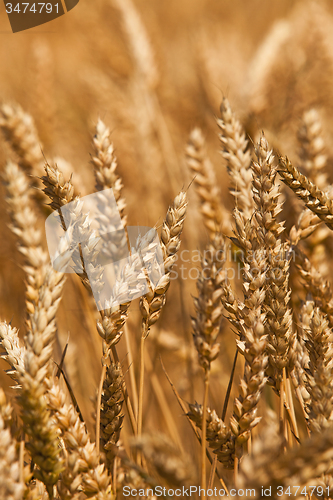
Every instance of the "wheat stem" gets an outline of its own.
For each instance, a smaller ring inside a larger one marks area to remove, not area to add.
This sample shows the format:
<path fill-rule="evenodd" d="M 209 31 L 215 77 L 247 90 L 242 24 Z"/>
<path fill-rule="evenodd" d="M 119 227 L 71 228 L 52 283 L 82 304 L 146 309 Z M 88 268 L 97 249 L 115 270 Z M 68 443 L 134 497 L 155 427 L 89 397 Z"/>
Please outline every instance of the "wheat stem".
<path fill-rule="evenodd" d="M 204 387 L 203 411 L 202 437 L 202 457 L 201 455 L 202 463 L 202 467 L 201 471 L 202 481 L 201 480 L 203 490 L 202 499 L 205 500 L 206 498 L 206 437 L 207 423 L 206 419 L 207 405 L 209 386 L 209 381 L 210 369 L 205 370 Z"/>
<path fill-rule="evenodd" d="M 106 372 L 106 364 L 104 361 L 102 368 L 102 370 L 99 385 L 97 398 L 96 419 L 96 451 L 99 456 L 100 450 L 100 424 L 101 404 L 102 390 Z"/>
<path fill-rule="evenodd" d="M 140 343 L 140 357 L 139 380 L 139 393 L 138 406 L 137 429 L 137 434 L 139 437 L 142 433 L 142 429 L 143 407 L 144 383 L 144 373 L 145 369 L 144 362 L 144 351 L 146 334 L 146 330 L 143 322 L 143 326 L 142 333 Z M 141 463 L 141 457 L 138 453 L 137 461 L 139 466 Z"/>
<path fill-rule="evenodd" d="M 131 392 L 133 401 L 133 409 L 136 416 L 136 421 L 138 414 L 138 398 L 137 387 L 135 379 L 135 372 L 133 360 L 132 350 L 131 346 L 129 329 L 127 323 L 125 323 L 124 328 L 124 336 L 125 340 L 129 366 L 128 370 L 129 372 L 131 388 Z"/>

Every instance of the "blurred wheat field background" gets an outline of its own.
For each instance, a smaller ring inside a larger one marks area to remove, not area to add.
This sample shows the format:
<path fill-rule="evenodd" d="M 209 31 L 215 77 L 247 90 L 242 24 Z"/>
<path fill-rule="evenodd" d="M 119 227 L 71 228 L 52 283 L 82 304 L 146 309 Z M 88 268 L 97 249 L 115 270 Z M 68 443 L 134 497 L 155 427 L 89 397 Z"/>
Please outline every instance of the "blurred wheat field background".
<path fill-rule="evenodd" d="M 332 498 L 332 415 L 333 394 L 332 353 L 332 209 L 333 11 L 330 1 L 190 1 L 112 0 L 91 4 L 81 0 L 76 8 L 57 20 L 26 32 L 11 35 L 3 4 L 0 9 L 2 43 L 0 49 L 1 204 L 0 313 L 1 370 L 0 415 L 0 484 L 0 499 L 39 499 L 124 498 L 123 486 L 150 488 L 160 484 L 172 488 L 191 485 L 206 488 L 254 488 L 257 499 L 262 497 L 261 487 L 283 487 L 283 496 L 289 496 L 287 487 L 301 486 L 294 496 L 310 497 L 311 489 L 315 498 Z M 167 276 L 156 292 L 114 310 L 99 314 L 84 276 L 54 275 L 49 269 L 44 224 L 49 212 L 80 196 L 112 187 L 125 225 L 155 227 L 160 234 Z M 222 497 L 195 493 L 193 498 Z M 228 259 L 223 263 L 219 257 L 225 250 Z"/>

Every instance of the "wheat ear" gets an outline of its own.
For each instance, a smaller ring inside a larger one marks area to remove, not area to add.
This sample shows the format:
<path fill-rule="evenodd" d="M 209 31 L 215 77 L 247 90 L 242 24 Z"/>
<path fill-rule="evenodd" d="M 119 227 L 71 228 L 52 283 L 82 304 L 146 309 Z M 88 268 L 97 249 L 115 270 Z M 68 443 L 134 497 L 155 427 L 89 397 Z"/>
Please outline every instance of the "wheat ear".
<path fill-rule="evenodd" d="M 315 306 L 313 301 L 307 301 L 307 307 L 310 308 L 310 320 L 307 328 L 302 332 L 306 337 L 305 343 L 309 356 L 309 365 L 306 371 L 306 388 L 310 396 L 310 399 L 306 408 L 309 416 L 308 421 L 309 428 L 313 432 L 320 432 L 331 423 L 331 416 L 333 408 L 332 356 L 333 350 L 333 345 L 331 339 L 332 335 L 332 331 L 329 327 L 327 319 L 323 314 L 318 307 Z"/>
<path fill-rule="evenodd" d="M 281 212 L 282 206 L 279 200 L 280 194 L 279 188 L 276 182 L 277 169 L 274 165 L 274 158 L 273 153 L 269 148 L 266 138 L 262 135 L 255 149 L 257 159 L 252 166 L 254 174 L 253 185 L 253 197 L 256 205 L 255 216 L 258 226 L 258 234 L 267 255 L 267 266 L 265 284 L 266 290 L 264 305 L 266 312 L 266 326 L 268 338 L 269 365 L 267 371 L 277 387 L 279 387 L 283 368 L 287 367 L 290 361 L 295 336 L 292 329 L 292 314 L 289 304 L 291 291 L 289 289 L 289 271 L 291 259 L 291 252 L 288 244 L 283 242 L 281 238 L 284 230 L 284 223 L 278 222 L 277 217 Z"/>
<path fill-rule="evenodd" d="M 113 293 L 111 299 L 108 304 L 104 304 L 105 309 L 100 311 L 100 319 L 97 323 L 97 330 L 103 341 L 103 353 L 106 360 L 110 348 L 112 348 L 115 361 L 118 360 L 115 344 L 120 340 L 123 332 L 123 328 L 127 318 L 130 302 L 122 303 L 120 299 L 124 292 L 127 301 L 128 301 L 129 291 L 129 283 L 133 280 L 137 282 L 138 270 L 139 263 L 141 271 L 141 261 L 139 256 L 134 256 L 126 266 L 122 270 L 122 275 L 117 283 L 115 283 Z M 47 164 L 45 167 L 46 174 L 42 179 L 44 186 L 44 191 L 51 200 L 51 207 L 59 212 L 64 231 L 67 229 L 62 216 L 61 208 L 74 200 L 74 187 L 71 180 L 65 181 L 62 174 L 56 165 L 52 166 Z M 90 257 L 91 269 L 94 273 L 96 279 L 94 285 L 98 288 L 102 283 L 100 279 L 101 266 L 94 266 L 94 258 L 96 255 L 95 241 L 96 239 L 94 233 L 90 230 L 88 217 L 84 218 L 84 215 L 80 209 L 78 199 L 76 207 L 78 216 L 82 221 L 82 216 L 86 221 L 80 230 L 84 232 L 84 236 L 87 243 L 85 250 L 89 253 Z M 91 286 L 85 268 L 85 264 L 82 258 L 82 254 L 78 255 L 76 252 L 77 263 L 83 272 L 78 273 L 83 284 L 91 294 Z M 135 419 L 125 386 L 124 391 L 125 401 L 130 414 L 132 428 L 136 428 Z M 99 433 L 98 417 L 96 423 L 98 428 L 96 434 Z M 103 370 L 102 377 L 106 366 L 103 361 Z M 132 292 L 135 293 L 135 287 L 132 287 Z"/>
<path fill-rule="evenodd" d="M 300 168 L 316 186 L 327 194 L 332 187 L 328 188 L 329 184 L 326 170 L 327 168 L 327 158 L 325 141 L 323 137 L 321 120 L 318 112 L 314 109 L 310 109 L 303 114 L 301 125 L 298 132 L 298 137 L 300 145 Z M 331 234 L 329 229 L 322 224 L 318 217 L 316 224 L 311 219 L 311 224 L 313 229 L 304 243 L 305 246 L 308 250 L 311 262 L 319 268 L 324 278 L 329 275 L 329 268 L 327 264 L 327 252 L 326 243 Z M 310 219 L 309 209 L 305 209 L 305 218 Z M 314 214 L 310 213 L 314 219 Z"/>
<path fill-rule="evenodd" d="M 110 136 L 110 131 L 102 121 L 98 120 L 96 127 L 96 132 L 93 139 L 94 153 L 92 160 L 96 182 L 95 186 L 97 191 L 99 191 L 97 208 L 101 209 L 97 215 L 97 220 L 99 224 L 99 231 L 102 242 L 102 249 L 103 256 L 111 262 L 116 262 L 128 255 L 128 244 L 126 231 L 127 217 L 125 214 L 126 201 L 122 196 L 123 183 L 117 173 L 117 162 Z M 109 202 L 110 197 L 102 191 L 112 189 L 116 205 Z"/>
<path fill-rule="evenodd" d="M 300 150 L 299 154 L 300 160 L 300 166 L 303 167 L 304 171 L 320 189 L 324 190 L 328 183 L 327 175 L 325 171 L 327 161 L 327 157 L 325 149 L 325 142 L 323 138 L 321 121 L 317 109 L 311 109 L 303 113 L 301 125 L 298 131 L 298 138 L 300 146 Z"/>
<path fill-rule="evenodd" d="M 225 245 L 224 238 L 216 236 L 214 241 L 206 247 L 201 263 L 201 271 L 197 281 L 198 297 L 194 299 L 196 314 L 192 321 L 194 343 L 198 353 L 200 365 L 204 368 L 204 388 L 203 411 L 202 442 L 202 490 L 206 491 L 206 412 L 208 396 L 210 371 L 211 362 L 218 357 L 220 349 L 220 345 L 217 341 L 217 337 L 220 332 L 223 308 L 221 301 L 222 293 L 223 295 L 222 283 L 225 279 L 225 274 L 222 268 L 224 253 L 222 249 Z M 205 492 L 202 497 L 205 498 Z"/>
<path fill-rule="evenodd" d="M 137 432 L 139 436 L 142 431 L 143 396 L 144 376 L 144 344 L 149 332 L 150 328 L 159 318 L 163 307 L 166 301 L 166 293 L 170 284 L 170 272 L 176 260 L 176 255 L 180 247 L 181 242 L 180 238 L 183 228 L 186 214 L 187 204 L 187 197 L 186 192 L 181 191 L 176 197 L 173 204 L 168 209 L 165 221 L 163 223 L 161 234 L 161 246 L 163 258 L 164 270 L 164 274 L 159 279 L 154 289 L 150 288 L 150 291 L 140 299 L 140 309 L 142 317 L 142 324 L 140 348 L 140 368 L 139 391 L 137 427 Z M 140 462 L 140 455 L 137 460 Z"/>
<path fill-rule="evenodd" d="M 219 462 L 221 462 L 226 469 L 233 469 L 234 467 L 235 447 L 234 442 L 230 428 L 224 423 L 222 419 L 218 417 L 215 410 L 211 410 L 207 407 L 206 412 L 206 437 L 209 447 L 213 449 Z M 196 403 L 189 405 L 190 410 L 187 414 L 189 418 L 193 421 L 198 428 L 202 430 L 203 420 L 203 406 Z"/>
<path fill-rule="evenodd" d="M 31 328 L 25 337 L 26 350 L 24 356 L 24 371 L 20 372 L 18 378 L 21 388 L 18 399 L 22 410 L 22 419 L 30 440 L 27 446 L 35 463 L 39 468 L 35 473 L 36 477 L 44 483 L 51 498 L 53 497 L 53 487 L 56 482 L 63 467 L 63 463 L 58 445 L 58 428 L 49 415 L 46 397 L 52 367 L 51 363 L 52 347 L 56 330 L 55 315 L 58 308 L 65 280 L 63 273 L 55 271 L 52 267 L 48 266 L 45 276 L 44 282 L 39 290 L 34 312 L 30 317 Z M 70 225 L 67 235 L 60 240 L 57 255 L 60 270 L 66 269 L 72 254 L 67 237 L 74 226 Z"/>
<path fill-rule="evenodd" d="M 126 33 L 136 70 L 140 76 L 146 83 L 148 88 L 151 90 L 156 86 L 159 79 L 159 75 L 152 46 L 149 39 L 145 28 L 138 12 L 132 0 L 113 0 L 122 15 L 123 26 Z"/>
<path fill-rule="evenodd" d="M 55 314 L 59 303 L 64 282 L 64 275 L 56 272 L 49 266 L 44 266 L 45 257 L 40 246 L 40 236 L 35 226 L 36 220 L 28 205 L 30 190 L 25 191 L 22 187 L 27 187 L 23 180 L 20 170 L 13 164 L 9 164 L 6 171 L 7 175 L 7 199 L 12 212 L 12 216 L 17 234 L 22 242 L 21 248 L 26 249 L 26 254 L 32 265 L 30 272 L 31 280 L 38 294 L 32 297 L 30 315 L 28 323 L 29 328 L 25 338 L 26 348 L 23 359 L 25 368 L 20 367 L 20 361 L 14 354 L 13 359 L 9 358 L 18 372 L 18 381 L 21 386 L 19 396 L 19 401 L 22 411 L 22 419 L 29 435 L 30 441 L 27 445 L 35 462 L 39 468 L 36 475 L 45 485 L 51 498 L 53 494 L 53 486 L 56 482 L 62 467 L 62 462 L 57 444 L 57 428 L 49 418 L 45 397 L 47 380 L 51 372 L 50 360 L 52 352 L 52 344 L 56 330 L 55 321 Z M 68 243 L 62 238 L 58 251 L 60 264 L 65 265 L 71 257 L 68 251 Z M 42 284 L 36 283 L 37 274 L 36 270 L 40 265 L 42 270 Z M 7 329 L 7 333 L 11 334 L 13 347 L 18 350 L 19 346 L 12 331 Z M 20 188 L 16 191 L 12 188 L 15 183 L 14 173 L 18 174 Z M 38 247 L 35 257 L 29 239 L 31 234 L 33 242 L 37 243 Z M 27 220 L 31 225 L 22 230 L 24 224 L 22 219 L 26 208 Z"/>
<path fill-rule="evenodd" d="M 223 259 L 224 254 L 223 247 L 225 243 L 221 237 L 215 240 L 205 248 L 201 263 L 201 271 L 197 283 L 198 297 L 194 299 L 196 314 L 192 321 L 194 343 L 198 352 L 200 365 L 207 371 L 210 369 L 210 364 L 218 355 L 220 350 L 220 346 L 217 342 L 217 337 L 220 331 L 223 309 L 221 302 L 221 297 L 223 293 L 221 285 L 225 278 L 225 274 L 222 268 L 224 262 Z"/>
<path fill-rule="evenodd" d="M 254 447 L 252 456 L 245 457 L 240 470 L 239 483 L 239 487 L 254 488 L 256 492 L 256 498 L 260 498 L 261 488 L 265 489 L 271 487 L 272 496 L 278 494 L 282 485 L 284 493 L 290 485 L 290 489 L 297 484 L 302 489 L 305 485 L 314 484 L 314 480 L 320 477 L 328 468 L 333 457 L 332 427 L 331 426 L 324 431 L 309 438 L 304 440 L 301 445 L 290 449 L 285 453 L 281 453 L 282 440 L 273 434 L 271 428 L 265 432 L 262 442 L 258 441 Z M 286 499 L 288 494 L 282 494 L 281 498 Z"/>
<path fill-rule="evenodd" d="M 0 498 L 8 500 L 22 500 L 25 489 L 24 483 L 20 481 L 20 467 L 17 452 L 17 444 L 15 440 L 12 436 L 10 430 L 6 424 L 6 421 L 12 409 L 6 402 L 5 394 L 1 388 L 0 391 Z"/>
<path fill-rule="evenodd" d="M 19 166 L 12 162 L 8 162 L 3 175 L 7 193 L 6 199 L 9 213 L 12 220 L 11 229 L 16 236 L 18 248 L 25 258 L 25 264 L 24 269 L 26 273 L 27 285 L 26 300 L 27 316 L 34 313 L 35 306 L 38 296 L 38 291 L 44 280 L 45 276 L 46 265 L 49 261 L 49 257 L 42 247 L 42 236 L 37 224 L 37 218 L 35 212 L 31 209 L 32 193 L 32 189 L 28 182 L 28 178 Z"/>
<path fill-rule="evenodd" d="M 135 449 L 140 450 L 151 465 L 161 477 L 167 481 L 171 485 L 177 487 L 188 484 L 193 480 L 194 475 L 193 467 L 189 456 L 182 454 L 180 451 L 165 435 L 156 433 L 153 435 L 145 434 L 132 440 L 132 447 Z"/>
<path fill-rule="evenodd" d="M 298 248 L 295 248 L 295 261 L 299 272 L 304 281 L 305 287 L 308 293 L 310 293 L 315 303 L 327 317 L 330 327 L 333 328 L 333 292 L 331 283 L 323 278 L 321 274 L 311 262 L 307 256 Z"/>
<path fill-rule="evenodd" d="M 49 386 L 48 399 L 49 408 L 54 411 L 54 417 L 59 428 L 68 454 L 66 467 L 61 476 L 61 480 L 58 487 L 61 500 L 70 500 L 79 498 L 81 489 L 89 498 L 96 500 L 111 500 L 111 494 L 109 491 L 109 486 L 110 480 L 103 464 L 99 464 L 99 456 L 97 452 L 95 444 L 91 442 L 84 424 L 80 420 L 78 415 L 73 406 L 66 404 L 66 399 L 64 394 L 56 383 Z"/>
<path fill-rule="evenodd" d="M 160 279 L 155 288 L 142 298 L 140 302 L 140 308 L 143 319 L 143 325 L 144 335 L 147 336 L 150 327 L 159 319 L 161 312 L 166 300 L 166 293 L 170 283 L 170 272 L 176 260 L 176 256 L 181 244 L 180 238 L 183 228 L 186 214 L 187 204 L 187 196 L 185 192 L 181 191 L 176 197 L 172 206 L 168 209 L 165 221 L 163 223 L 161 234 L 161 246 L 163 254 L 164 274 Z"/>
<path fill-rule="evenodd" d="M 333 201 L 311 181 L 305 176 L 295 167 L 292 164 L 287 157 L 279 157 L 279 172 L 284 183 L 290 187 L 294 192 L 305 204 L 310 210 L 314 213 L 333 231 Z"/>
<path fill-rule="evenodd" d="M 263 307 L 265 299 L 265 285 L 267 265 L 267 255 L 256 230 L 250 220 L 245 220 L 243 213 L 235 209 L 236 233 L 238 244 L 242 248 L 243 274 L 243 282 L 244 304 L 240 310 L 241 320 L 240 340 L 237 341 L 238 349 L 245 358 L 244 376 L 239 386 L 239 397 L 235 399 L 233 415 L 230 421 L 231 429 L 235 438 L 236 451 L 239 459 L 243 445 L 249 438 L 252 429 L 261 419 L 255 416 L 257 407 L 261 393 L 266 382 L 265 370 L 269 361 L 266 353 L 267 345 L 267 336 L 264 326 L 266 313 Z"/>
<path fill-rule="evenodd" d="M 12 148 L 18 155 L 20 165 L 30 173 L 38 176 L 42 170 L 44 162 L 40 141 L 32 118 L 28 113 L 24 112 L 20 106 L 16 104 L 7 104 L 2 105 L 0 109 L 0 126 L 6 138 L 9 142 Z"/>
<path fill-rule="evenodd" d="M 93 138 L 94 154 L 92 158 L 96 183 L 96 190 L 99 191 L 106 189 L 112 189 L 116 200 L 118 209 L 124 226 L 126 225 L 126 218 L 124 214 L 124 210 L 126 206 L 126 202 L 121 193 L 123 186 L 122 182 L 116 171 L 117 167 L 117 161 L 114 152 L 114 148 L 110 138 L 110 130 L 101 119 L 99 119 L 96 126 L 95 136 Z"/>
<path fill-rule="evenodd" d="M 24 372 L 18 377 L 22 388 L 19 397 L 19 401 L 22 411 L 22 419 L 28 436 L 30 440 L 27 446 L 35 463 L 40 469 L 34 473 L 44 483 L 52 499 L 53 486 L 57 481 L 63 465 L 58 444 L 58 428 L 50 418 L 46 400 L 47 386 L 47 379 L 50 375 L 51 368 L 50 361 L 52 353 L 52 344 L 55 332 L 55 313 L 59 303 L 64 281 L 62 274 L 49 269 L 44 284 L 39 291 L 39 297 L 34 314 L 31 318 L 31 328 L 26 337 L 26 352 L 24 358 Z"/>
<path fill-rule="evenodd" d="M 216 175 L 212 164 L 207 155 L 205 141 L 201 129 L 195 128 L 190 134 L 186 150 L 186 159 L 188 167 L 195 176 L 194 181 L 196 190 L 200 203 L 200 211 L 202 215 L 204 223 L 209 233 L 210 238 L 214 240 L 215 236 L 221 231 L 225 232 L 230 222 L 229 217 L 229 213 L 224 209 L 220 200 L 220 191 L 217 185 Z"/>
<path fill-rule="evenodd" d="M 224 97 L 221 107 L 221 118 L 217 119 L 217 124 L 220 130 L 220 138 L 222 149 L 222 157 L 226 160 L 227 168 L 231 182 L 231 192 L 235 199 L 238 210 L 244 213 L 245 218 L 249 218 L 252 216 L 254 205 L 251 192 L 252 176 L 251 165 L 251 157 L 244 131 L 240 123 L 236 118 L 231 108 L 228 100 Z"/>
<path fill-rule="evenodd" d="M 118 363 L 111 362 L 107 369 L 105 379 L 103 385 L 103 389 L 101 401 L 101 449 L 104 451 L 106 459 L 106 465 L 111 473 L 116 452 L 123 420 L 124 416 L 122 413 L 123 399 L 122 392 L 123 376 L 120 364 Z"/>

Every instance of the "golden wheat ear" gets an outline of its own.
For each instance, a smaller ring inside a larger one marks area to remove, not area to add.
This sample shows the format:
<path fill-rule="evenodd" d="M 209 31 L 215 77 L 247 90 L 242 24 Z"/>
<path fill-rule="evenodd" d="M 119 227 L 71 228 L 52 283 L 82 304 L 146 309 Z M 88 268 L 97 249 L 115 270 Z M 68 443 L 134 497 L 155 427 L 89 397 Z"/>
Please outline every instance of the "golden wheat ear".
<path fill-rule="evenodd" d="M 186 148 L 186 160 L 188 167 L 194 176 L 194 182 L 197 195 L 199 199 L 200 206 L 200 210 L 205 226 L 208 230 L 210 239 L 213 240 L 218 233 L 223 232 L 230 232 L 230 214 L 223 206 L 220 198 L 221 194 L 217 184 L 216 175 L 212 164 L 207 154 L 205 140 L 200 128 L 194 128 L 190 134 Z"/>
<path fill-rule="evenodd" d="M 2 105 L 0 109 L 0 127 L 11 147 L 18 157 L 20 165 L 29 173 L 38 176 L 41 174 L 44 164 L 44 160 L 41 143 L 32 117 L 28 113 L 24 112 L 20 106 L 16 104 L 11 104 L 7 103 Z"/>
<path fill-rule="evenodd" d="M 287 157 L 279 157 L 279 173 L 283 181 L 305 204 L 305 205 L 325 223 L 329 229 L 333 230 L 333 201 L 317 186 L 294 166 L 292 164 Z"/>
<path fill-rule="evenodd" d="M 231 192 L 235 199 L 236 207 L 239 211 L 243 213 L 246 219 L 251 218 L 254 208 L 254 204 L 251 190 L 252 182 L 251 155 L 245 133 L 241 124 L 234 115 L 228 100 L 224 98 L 220 107 L 221 115 L 216 121 L 220 131 L 219 136 L 222 148 L 222 157 L 225 159 L 228 173 L 230 177 L 231 185 Z"/>

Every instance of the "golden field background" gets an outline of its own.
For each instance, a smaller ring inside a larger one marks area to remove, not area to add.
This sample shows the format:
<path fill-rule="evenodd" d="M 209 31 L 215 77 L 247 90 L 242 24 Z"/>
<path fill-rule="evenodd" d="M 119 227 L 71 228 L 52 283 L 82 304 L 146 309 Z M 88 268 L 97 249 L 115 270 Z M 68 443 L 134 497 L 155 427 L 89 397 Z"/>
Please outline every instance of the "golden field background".
<path fill-rule="evenodd" d="M 2 2 L 0 8 L 0 101 L 18 103 L 34 117 L 46 159 L 61 157 L 71 163 L 74 172 L 73 181 L 81 195 L 93 192 L 93 172 L 90 165 L 91 143 L 95 125 L 99 116 L 110 127 L 119 165 L 118 172 L 123 181 L 129 225 L 160 226 L 170 203 L 183 186 L 188 186 L 192 179 L 185 163 L 185 148 L 189 133 L 196 125 L 201 127 L 207 140 L 209 153 L 214 164 L 223 202 L 229 210 L 233 209 L 225 166 L 219 152 L 219 143 L 215 121 L 223 95 L 227 97 L 253 141 L 263 129 L 271 145 L 295 159 L 297 150 L 296 134 L 302 112 L 312 107 L 317 108 L 325 126 L 329 158 L 332 154 L 333 110 L 333 8 L 332 3 L 283 0 L 168 0 L 138 0 L 134 2 L 150 41 L 154 62 L 143 75 L 134 54 L 121 14 L 114 1 L 91 2 L 80 0 L 78 6 L 61 18 L 26 32 L 12 35 Z M 160 368 L 159 355 L 185 401 L 202 400 L 201 373 L 196 363 L 192 345 L 190 316 L 193 312 L 194 279 L 172 281 L 162 318 L 153 328 L 147 344 L 155 366 L 146 375 L 144 426 L 169 432 L 157 401 L 163 393 L 185 447 L 198 451 L 198 446 Z M 58 339 L 54 357 L 58 361 L 68 338 L 69 346 L 65 367 L 77 399 L 92 432 L 92 404 L 100 374 L 101 343 L 95 331 L 95 311 L 76 276 L 68 278 L 58 317 Z M 4 190 L 0 187 L 1 220 L 0 225 L 0 319 L 10 321 L 24 332 L 25 306 L 22 261 L 9 228 L 4 199 Z M 235 349 L 233 334 L 225 321 L 220 359 L 214 363 L 209 405 L 221 412 Z M 189 188 L 189 206 L 181 247 L 193 253 L 206 244 L 208 237 L 199 215 L 195 188 Z M 133 303 L 128 322 L 136 368 L 140 331 L 139 304 Z M 1 138 L 0 163 L 2 167 L 11 151 Z M 124 366 L 128 366 L 126 347 L 122 340 L 119 347 Z M 287 227 L 293 222 L 293 214 L 286 210 Z M 1 372 L 1 380 L 8 389 L 8 382 Z M 40 212 L 41 228 L 45 213 Z M 125 419 L 124 441 L 128 429 Z M 199 262 L 190 265 L 198 268 Z"/>

